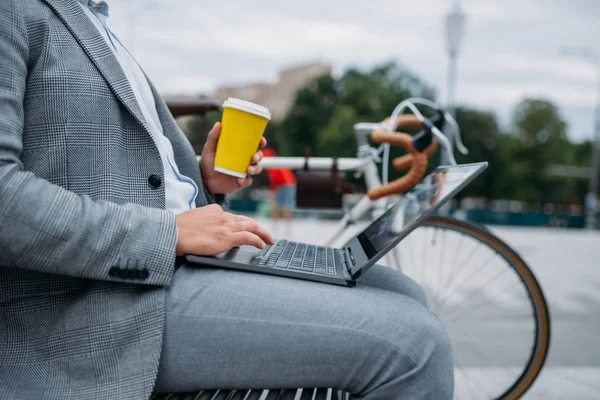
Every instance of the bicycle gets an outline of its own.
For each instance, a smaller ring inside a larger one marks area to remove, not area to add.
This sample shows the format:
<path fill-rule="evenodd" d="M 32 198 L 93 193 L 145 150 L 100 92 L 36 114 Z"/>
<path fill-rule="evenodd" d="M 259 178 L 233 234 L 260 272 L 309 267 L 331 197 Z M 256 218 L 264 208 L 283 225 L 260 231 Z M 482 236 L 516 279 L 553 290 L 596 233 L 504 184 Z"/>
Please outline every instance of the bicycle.
<path fill-rule="evenodd" d="M 550 340 L 550 316 L 543 292 L 533 273 L 522 258 L 509 246 L 484 227 L 444 216 L 434 216 L 413 232 L 388 254 L 383 264 L 401 271 L 415 280 L 424 288 L 432 311 L 446 327 L 452 343 L 455 363 L 456 398 L 483 399 L 518 399 L 530 388 L 542 369 L 548 353 Z M 359 229 L 360 220 L 370 212 L 375 219 L 423 177 L 429 157 L 435 152 L 439 143 L 447 154 L 451 164 L 456 164 L 450 142 L 443 131 L 453 136 L 459 150 L 465 152 L 458 126 L 452 116 L 431 101 L 416 98 L 405 100 L 397 106 L 389 120 L 379 123 L 359 123 L 354 126 L 358 147 L 357 158 L 322 158 L 276 157 L 263 159 L 262 165 L 265 169 L 276 168 L 328 170 L 335 164 L 339 171 L 353 171 L 364 178 L 368 192 L 341 219 L 328 239 L 321 244 L 328 246 L 342 245 L 350 228 Z M 409 169 L 409 173 L 393 182 L 388 182 L 389 143 L 394 141 L 409 150 L 408 154 L 393 160 L 394 167 L 400 170 Z M 420 133 L 409 139 L 407 134 L 392 133 L 397 129 L 420 128 Z M 417 105 L 428 107 L 435 111 L 435 115 L 429 119 L 423 116 Z M 367 135 L 382 145 L 375 149 L 368 143 Z M 382 179 L 378 175 L 377 163 L 383 164 Z M 482 265 L 474 271 L 470 265 Z M 403 114 L 409 108 L 412 114 Z M 420 259 L 414 254 L 420 250 Z"/>

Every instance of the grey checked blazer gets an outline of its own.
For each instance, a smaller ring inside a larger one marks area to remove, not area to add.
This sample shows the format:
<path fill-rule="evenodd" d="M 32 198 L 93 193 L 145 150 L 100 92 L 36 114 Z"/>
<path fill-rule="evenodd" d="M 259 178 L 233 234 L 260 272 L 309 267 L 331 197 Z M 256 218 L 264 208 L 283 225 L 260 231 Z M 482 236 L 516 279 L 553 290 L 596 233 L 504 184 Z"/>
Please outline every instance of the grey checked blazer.
<path fill-rule="evenodd" d="M 174 271 L 177 234 L 174 215 L 165 209 L 164 184 L 155 189 L 148 183 L 151 175 L 164 179 L 160 157 L 125 76 L 107 44 L 75 0 L 0 0 L 0 399 L 148 399 L 156 378 L 162 342 L 166 288 Z M 176 124 L 163 101 L 153 88 L 164 133 L 172 142 L 178 167 L 202 188 L 200 173 L 192 147 Z M 200 190 L 196 205 L 207 205 L 207 192 Z"/>

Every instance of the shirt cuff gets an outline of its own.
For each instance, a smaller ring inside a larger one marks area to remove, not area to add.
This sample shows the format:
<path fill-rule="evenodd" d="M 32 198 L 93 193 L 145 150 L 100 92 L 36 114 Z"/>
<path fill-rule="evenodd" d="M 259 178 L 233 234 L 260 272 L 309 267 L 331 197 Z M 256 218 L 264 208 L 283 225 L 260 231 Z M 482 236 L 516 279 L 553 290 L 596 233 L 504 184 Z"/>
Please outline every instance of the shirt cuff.
<path fill-rule="evenodd" d="M 202 175 L 202 171 L 199 164 L 198 163 L 199 168 L 200 180 L 204 194 L 208 202 L 208 204 L 213 204 L 215 203 L 221 205 L 221 206 L 226 205 L 226 196 L 223 194 L 214 194 L 210 192 L 204 184 Z"/>
<path fill-rule="evenodd" d="M 226 205 L 226 195 L 222 194 L 213 194 L 205 187 L 203 187 L 205 195 L 209 203 L 215 203 L 221 205 L 221 206 Z"/>

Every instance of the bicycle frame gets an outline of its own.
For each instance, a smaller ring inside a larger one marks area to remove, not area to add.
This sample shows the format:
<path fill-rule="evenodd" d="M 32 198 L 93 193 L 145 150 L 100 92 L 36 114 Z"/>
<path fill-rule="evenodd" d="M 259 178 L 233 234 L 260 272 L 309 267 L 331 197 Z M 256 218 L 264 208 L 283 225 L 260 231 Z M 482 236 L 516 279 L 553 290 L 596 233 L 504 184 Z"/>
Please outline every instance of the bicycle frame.
<path fill-rule="evenodd" d="M 413 267 L 415 263 L 410 250 L 410 256 L 401 258 L 406 249 L 410 249 L 412 244 L 409 240 L 404 246 L 395 246 L 385 255 L 382 264 L 405 273 L 421 284 L 429 301 L 438 306 L 435 310 L 431 309 L 447 329 L 458 326 L 457 309 L 465 309 L 471 317 L 472 310 L 488 302 L 494 307 L 493 299 L 499 295 L 495 289 L 492 296 L 483 292 L 483 288 L 487 288 L 491 282 L 503 276 L 505 270 L 513 270 L 518 282 L 523 284 L 527 295 L 523 297 L 528 305 L 532 305 L 533 318 L 532 331 L 535 346 L 524 366 L 524 370 L 516 369 L 521 375 L 510 376 L 506 387 L 500 387 L 506 392 L 497 398 L 516 399 L 523 395 L 538 375 L 547 355 L 549 336 L 549 319 L 547 307 L 541 289 L 527 266 L 513 250 L 488 232 L 473 225 L 462 223 L 447 223 L 454 220 L 445 218 L 433 218 L 439 220 L 429 224 L 429 228 L 435 227 L 433 243 L 437 241 L 437 234 L 447 231 L 461 236 L 458 243 L 454 248 L 461 248 L 465 237 L 477 244 L 471 248 L 469 257 L 457 257 L 460 253 L 454 252 L 455 261 L 449 260 L 448 264 L 441 262 L 447 256 L 443 249 L 446 243 L 445 234 L 441 238 L 441 258 L 435 257 L 434 263 L 439 260 L 442 268 L 451 267 L 458 260 L 462 263 L 456 275 L 460 274 L 472 259 L 478 260 L 474 256 L 482 247 L 506 264 L 499 265 L 503 270 L 486 275 L 484 279 L 477 282 L 478 290 L 474 290 L 464 283 L 473 277 L 474 273 L 462 277 L 455 288 L 457 293 L 451 291 L 450 273 L 442 274 L 440 269 L 435 285 L 425 286 L 425 279 L 421 280 L 420 272 L 415 275 L 410 273 L 420 269 Z M 375 129 L 383 127 L 389 132 L 395 124 L 395 119 L 399 114 L 395 111 L 388 127 L 383 124 L 360 123 L 354 126 L 358 145 L 358 158 L 336 158 L 338 171 L 355 172 L 362 176 L 366 184 L 367 191 L 376 190 L 387 183 L 387 168 L 389 155 L 389 145 L 383 145 L 376 150 L 367 143 L 366 136 Z M 373 201 L 366 193 L 340 220 L 335 226 L 332 233 L 320 244 L 331 247 L 339 247 L 344 244 L 340 242 L 350 226 L 372 211 L 373 219 L 379 217 L 391 204 L 402 198 L 403 194 L 391 195 Z M 264 169 L 288 168 L 294 170 L 301 170 L 307 167 L 311 170 L 330 171 L 334 165 L 334 158 L 273 157 L 264 159 L 261 163 Z M 480 314 L 473 314 L 473 318 L 465 334 L 458 336 L 462 332 L 459 328 L 449 332 L 449 336 L 455 332 L 458 343 L 464 344 L 472 336 L 479 336 L 471 333 L 476 321 L 480 318 Z M 457 363 L 458 370 L 462 372 L 462 381 L 471 398 L 470 388 L 476 387 L 470 381 L 479 379 L 476 374 L 474 379 L 466 371 L 474 367 L 468 364 L 464 367 Z M 447 120 L 454 131 L 454 143 L 462 153 L 466 153 L 456 123 L 450 116 Z M 445 136 L 442 140 L 437 140 L 443 149 L 451 153 L 450 143 Z M 486 353 L 477 348 L 464 347 L 467 352 L 475 353 L 477 359 Z M 484 250 L 480 257 L 482 262 L 486 258 L 484 265 L 489 264 L 492 259 Z M 516 314 L 518 321 L 523 321 L 523 311 L 517 307 Z M 504 313 L 511 308 L 503 304 L 498 306 Z M 381 179 L 377 164 L 383 162 Z M 496 332 L 495 325 L 490 331 L 494 340 Z M 435 128 L 430 128 L 437 139 L 440 131 L 435 132 Z M 486 325 L 492 320 L 482 319 L 480 323 Z M 471 302 L 467 302 L 462 296 L 469 295 Z M 408 190 L 403 188 L 391 192 L 396 193 Z M 518 333 L 522 330 L 521 325 L 515 325 Z M 451 164 L 456 164 L 453 157 L 448 157 Z M 415 153 L 411 152 L 413 163 L 416 158 Z M 413 109 L 413 113 L 419 117 L 418 111 Z M 500 285 L 505 286 L 507 281 L 503 281 Z M 423 266 L 427 265 L 423 256 Z M 378 193 L 390 193 L 383 190 Z M 480 269 L 474 272 L 481 273 Z M 504 385 L 503 380 L 499 385 Z M 372 198 L 378 198 L 377 194 Z M 440 224 L 444 220 L 448 221 Z M 477 300 L 474 304 L 473 299 Z"/>
<path fill-rule="evenodd" d="M 333 233 L 327 239 L 323 241 L 322 245 L 327 246 L 333 246 L 336 241 L 348 226 L 359 220 L 371 210 L 385 210 L 386 199 L 382 199 L 373 201 L 365 194 L 354 207 L 345 214 L 336 226 Z M 368 190 L 382 186 L 378 173 L 376 162 L 373 156 L 370 155 L 364 158 L 341 158 L 337 159 L 338 169 L 342 171 L 354 171 L 359 172 L 363 175 Z M 286 168 L 294 170 L 299 170 L 304 168 L 306 162 L 305 158 L 299 157 L 269 157 L 260 162 L 264 169 L 271 169 Z M 331 170 L 333 163 L 333 158 L 311 158 L 308 159 L 308 168 L 314 170 Z"/>
<path fill-rule="evenodd" d="M 358 158 L 337 158 L 338 171 L 355 171 L 363 176 L 367 187 L 367 191 L 378 188 L 387 182 L 388 172 L 389 145 L 383 145 L 378 149 L 371 148 L 365 137 L 375 129 L 381 127 L 392 132 L 399 118 L 406 109 L 410 109 L 422 123 L 426 120 L 414 104 L 420 104 L 437 110 L 439 107 L 435 103 L 425 99 L 411 98 L 399 103 L 392 113 L 389 123 L 359 123 L 354 126 L 358 147 Z M 348 227 L 358 221 L 370 211 L 372 211 L 373 220 L 385 212 L 390 202 L 390 198 L 386 197 L 372 201 L 366 193 L 340 220 L 335 227 L 331 235 L 324 240 L 321 244 L 325 246 L 334 246 L 337 241 Z M 311 157 L 307 159 L 300 157 L 270 157 L 262 160 L 261 164 L 264 169 L 270 169 L 287 168 L 293 170 L 299 170 L 307 167 L 313 170 L 331 170 L 334 160 L 326 157 Z M 451 145 L 445 134 L 433 126 L 432 133 L 448 154 L 451 164 L 456 165 Z M 451 129 L 448 135 L 454 135 L 458 149 L 464 154 L 468 153 L 462 142 L 458 125 L 452 116 L 446 113 L 446 117 Z M 383 152 L 383 183 L 378 174 L 377 164 L 380 152 Z M 400 270 L 399 256 L 395 250 L 389 253 L 396 268 Z"/>

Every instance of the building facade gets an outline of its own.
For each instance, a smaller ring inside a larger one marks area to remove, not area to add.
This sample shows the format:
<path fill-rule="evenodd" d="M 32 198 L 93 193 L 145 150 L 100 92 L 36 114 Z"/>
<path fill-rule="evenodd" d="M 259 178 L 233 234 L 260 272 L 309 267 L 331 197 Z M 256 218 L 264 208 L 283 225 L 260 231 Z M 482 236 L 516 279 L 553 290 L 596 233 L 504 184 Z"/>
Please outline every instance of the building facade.
<path fill-rule="evenodd" d="M 297 91 L 307 85 L 316 78 L 323 75 L 331 75 L 332 71 L 331 65 L 323 64 L 310 64 L 280 71 L 278 82 L 273 84 L 265 83 L 255 83 L 239 86 L 224 86 L 217 89 L 212 97 L 219 101 L 223 101 L 230 97 L 234 97 L 260 104 L 268 107 L 274 120 L 282 120 L 293 104 Z"/>

